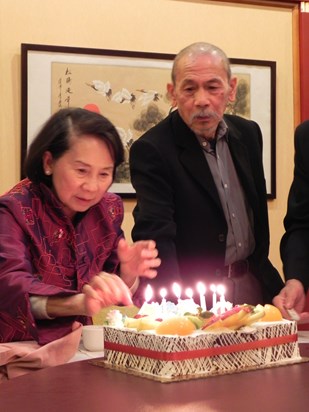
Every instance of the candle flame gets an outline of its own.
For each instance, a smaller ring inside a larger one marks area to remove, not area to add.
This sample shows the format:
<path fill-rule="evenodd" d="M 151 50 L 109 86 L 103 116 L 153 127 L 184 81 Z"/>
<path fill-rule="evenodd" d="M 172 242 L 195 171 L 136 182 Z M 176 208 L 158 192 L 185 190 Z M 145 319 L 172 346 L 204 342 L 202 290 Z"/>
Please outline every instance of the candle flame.
<path fill-rule="evenodd" d="M 206 291 L 206 287 L 205 286 L 202 282 L 198 282 L 197 285 L 197 289 L 199 294 L 201 295 L 205 295 Z"/>
<path fill-rule="evenodd" d="M 190 299 L 192 299 L 193 295 L 193 291 L 192 288 L 186 288 L 185 292 L 186 296 Z"/>
<path fill-rule="evenodd" d="M 161 298 L 165 299 L 164 298 L 166 297 L 167 293 L 167 289 L 166 288 L 162 288 L 159 293 L 160 293 Z"/>
<path fill-rule="evenodd" d="M 173 292 L 178 299 L 180 299 L 181 293 L 181 288 L 179 284 L 175 282 L 174 282 L 172 286 Z"/>
<path fill-rule="evenodd" d="M 223 285 L 218 285 L 217 288 L 218 295 L 219 293 L 222 297 L 225 293 L 225 287 Z"/>
<path fill-rule="evenodd" d="M 215 285 L 213 283 L 210 287 L 210 289 L 214 294 L 217 290 L 217 289 Z"/>
<path fill-rule="evenodd" d="M 145 290 L 145 301 L 148 303 L 151 299 L 153 296 L 153 291 L 150 285 L 148 284 Z"/>

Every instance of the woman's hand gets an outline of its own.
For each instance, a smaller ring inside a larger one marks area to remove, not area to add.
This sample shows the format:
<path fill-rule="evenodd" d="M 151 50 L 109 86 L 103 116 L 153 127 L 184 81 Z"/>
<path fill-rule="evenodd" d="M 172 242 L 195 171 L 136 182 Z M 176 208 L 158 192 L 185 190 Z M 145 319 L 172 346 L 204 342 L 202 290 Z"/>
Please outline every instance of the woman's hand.
<path fill-rule="evenodd" d="M 127 286 L 119 276 L 113 274 L 109 274 L 105 272 L 101 272 L 101 273 L 93 277 L 90 283 L 85 285 L 83 288 L 85 312 L 85 315 L 92 316 L 98 313 L 102 308 L 117 304 L 132 305 L 131 293 Z"/>
<path fill-rule="evenodd" d="M 158 257 L 158 252 L 154 240 L 138 241 L 131 245 L 130 246 L 124 238 L 119 241 L 117 253 L 120 261 L 120 271 L 121 277 L 126 284 L 130 287 L 134 284 L 137 277 L 141 277 L 154 278 L 157 274 L 156 268 L 160 265 L 161 261 Z"/>
<path fill-rule="evenodd" d="M 52 318 L 68 316 L 78 316 L 76 315 L 92 316 L 98 313 L 102 308 L 117 304 L 132 305 L 131 293 L 129 289 L 119 276 L 102 272 L 92 278 L 89 284 L 84 285 L 82 292 L 77 294 L 65 297 L 52 296 L 47 299 L 46 306 L 47 315 Z"/>
<path fill-rule="evenodd" d="M 306 298 L 303 286 L 301 282 L 295 279 L 292 279 L 287 281 L 284 287 L 277 296 L 274 297 L 273 302 L 274 305 L 279 308 L 284 318 L 291 319 L 291 317 L 287 310 L 294 309 L 298 314 L 300 318 L 300 322 L 309 321 L 309 313 L 302 312 L 305 306 Z"/>

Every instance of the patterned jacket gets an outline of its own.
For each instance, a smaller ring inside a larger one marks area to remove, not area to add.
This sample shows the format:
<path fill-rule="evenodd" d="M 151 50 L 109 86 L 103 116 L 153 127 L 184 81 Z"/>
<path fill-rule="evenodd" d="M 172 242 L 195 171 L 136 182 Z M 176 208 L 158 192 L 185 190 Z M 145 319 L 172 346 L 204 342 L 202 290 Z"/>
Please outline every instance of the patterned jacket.
<path fill-rule="evenodd" d="M 63 214 L 61 205 L 50 189 L 43 184 L 35 185 L 26 178 L 0 198 L 0 342 L 35 340 L 43 344 L 66 335 L 71 329 L 72 323 L 77 320 L 83 323 L 90 323 L 90 319 L 81 316 L 56 318 L 51 320 L 35 320 L 31 312 L 29 297 L 34 295 L 43 296 L 67 296 L 81 292 L 83 285 L 99 272 L 103 270 L 112 273 L 117 273 L 118 261 L 116 250 L 119 239 L 123 236 L 121 225 L 123 218 L 123 205 L 121 199 L 115 194 L 107 193 L 101 201 L 85 213 L 80 213 L 74 223 Z"/>

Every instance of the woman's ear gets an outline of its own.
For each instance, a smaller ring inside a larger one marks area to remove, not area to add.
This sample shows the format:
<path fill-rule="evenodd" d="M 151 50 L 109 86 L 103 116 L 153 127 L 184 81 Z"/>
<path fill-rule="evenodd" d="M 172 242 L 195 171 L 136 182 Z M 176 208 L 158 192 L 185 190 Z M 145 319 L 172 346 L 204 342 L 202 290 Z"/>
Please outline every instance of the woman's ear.
<path fill-rule="evenodd" d="M 50 151 L 45 151 L 42 157 L 43 169 L 45 174 L 47 175 L 51 175 L 53 171 L 53 157 Z"/>

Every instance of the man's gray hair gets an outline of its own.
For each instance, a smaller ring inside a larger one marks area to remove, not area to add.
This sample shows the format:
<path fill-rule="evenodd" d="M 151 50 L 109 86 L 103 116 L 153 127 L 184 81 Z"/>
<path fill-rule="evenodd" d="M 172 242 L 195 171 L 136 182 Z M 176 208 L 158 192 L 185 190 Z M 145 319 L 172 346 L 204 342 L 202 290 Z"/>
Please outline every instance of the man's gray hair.
<path fill-rule="evenodd" d="M 176 56 L 174 60 L 171 75 L 173 84 L 175 84 L 179 61 L 186 56 L 195 57 L 201 55 L 216 55 L 221 57 L 223 65 L 227 73 L 228 79 L 229 81 L 232 75 L 229 60 L 227 56 L 223 50 L 216 46 L 209 43 L 203 42 L 196 42 L 182 49 Z"/>

